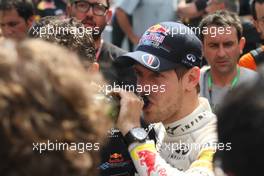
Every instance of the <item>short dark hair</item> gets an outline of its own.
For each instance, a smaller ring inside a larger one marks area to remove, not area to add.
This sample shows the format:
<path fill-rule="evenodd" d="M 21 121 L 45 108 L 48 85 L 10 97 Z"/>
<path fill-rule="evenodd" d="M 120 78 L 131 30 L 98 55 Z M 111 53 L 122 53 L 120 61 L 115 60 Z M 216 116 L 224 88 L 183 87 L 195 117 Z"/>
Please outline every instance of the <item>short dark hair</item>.
<path fill-rule="evenodd" d="M 250 7 L 251 9 L 251 13 L 255 21 L 256 20 L 257 20 L 256 10 L 255 5 L 256 3 L 260 3 L 260 4 L 264 3 L 264 0 L 254 0 L 252 1 L 251 2 Z"/>
<path fill-rule="evenodd" d="M 231 92 L 226 95 L 225 102 L 220 107 L 216 113 L 217 117 L 218 117 L 217 128 L 219 142 L 225 144 L 230 143 L 231 150 L 221 150 L 216 152 L 216 160 L 220 161 L 222 169 L 227 173 L 232 173 L 237 176 L 257 175 L 262 171 L 263 167 L 264 150 L 257 150 L 264 148 L 264 120 L 263 116 L 264 112 L 264 71 L 262 70 L 258 78 L 254 79 L 235 88 Z M 264 65 L 261 66 L 263 70 Z"/>
<path fill-rule="evenodd" d="M 8 11 L 14 9 L 15 9 L 20 17 L 22 17 L 26 22 L 30 17 L 34 16 L 34 9 L 33 4 L 31 0 L 0 0 L 0 11 Z"/>
<path fill-rule="evenodd" d="M 204 38 L 203 31 L 206 27 L 214 25 L 214 26 L 225 27 L 231 26 L 235 28 L 237 32 L 237 36 L 238 40 L 240 40 L 242 36 L 242 25 L 238 15 L 235 13 L 225 10 L 222 10 L 218 11 L 214 12 L 216 13 L 210 14 L 204 18 L 202 20 L 199 25 L 199 29 L 200 28 L 202 32 L 201 32 L 199 37 L 203 42 Z"/>
<path fill-rule="evenodd" d="M 88 33 L 92 31 L 86 31 L 86 29 L 84 25 L 73 18 L 69 18 L 63 19 L 61 17 L 57 16 L 48 16 L 40 19 L 40 21 L 33 25 L 29 31 L 29 36 L 32 37 L 36 38 L 40 38 L 44 40 L 58 44 L 74 51 L 78 54 L 80 58 L 83 63 L 87 61 L 90 63 L 94 62 L 96 57 L 95 56 L 95 46 L 92 34 Z M 42 34 L 41 30 L 47 31 Z M 50 30 L 53 29 L 53 31 Z M 82 34 L 79 33 L 82 32 Z"/>

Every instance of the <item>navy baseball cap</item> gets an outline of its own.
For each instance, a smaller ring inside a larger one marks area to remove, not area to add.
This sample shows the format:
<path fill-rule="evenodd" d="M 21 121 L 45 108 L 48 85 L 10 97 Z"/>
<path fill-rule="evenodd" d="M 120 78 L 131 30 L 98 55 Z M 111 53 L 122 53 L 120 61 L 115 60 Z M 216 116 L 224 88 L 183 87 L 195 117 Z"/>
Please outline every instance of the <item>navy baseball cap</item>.
<path fill-rule="evenodd" d="M 179 22 L 163 22 L 153 26 L 146 30 L 142 36 L 136 49 L 134 52 L 129 52 L 117 58 L 117 64 L 120 64 L 122 66 L 130 66 L 136 63 L 139 63 L 145 67 L 153 71 L 160 72 L 173 69 L 178 65 L 181 64 L 189 68 L 196 66 L 201 67 L 202 61 L 202 43 L 190 28 Z"/>

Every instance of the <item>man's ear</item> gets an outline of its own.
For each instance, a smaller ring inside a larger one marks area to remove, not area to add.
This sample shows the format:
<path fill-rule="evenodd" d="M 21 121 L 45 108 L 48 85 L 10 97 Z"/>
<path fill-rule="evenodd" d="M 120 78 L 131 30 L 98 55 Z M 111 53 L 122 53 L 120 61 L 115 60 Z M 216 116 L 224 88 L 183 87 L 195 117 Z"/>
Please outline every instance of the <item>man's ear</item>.
<path fill-rule="evenodd" d="M 246 41 L 245 37 L 241 37 L 240 41 L 239 39 L 239 43 L 240 55 L 241 53 L 242 55 L 243 51 Z"/>
<path fill-rule="evenodd" d="M 106 18 L 107 24 L 110 24 L 111 23 L 112 15 L 112 10 L 109 9 L 106 14 Z"/>
<path fill-rule="evenodd" d="M 35 16 L 32 16 L 28 18 L 26 22 L 28 29 L 31 28 L 31 27 L 35 21 Z"/>
<path fill-rule="evenodd" d="M 207 62 L 208 62 L 206 57 L 205 54 L 206 52 L 205 51 L 207 46 L 206 45 L 204 40 L 203 39 L 202 46 L 202 59 L 206 61 Z"/>
<path fill-rule="evenodd" d="M 184 84 L 185 90 L 190 92 L 191 91 L 197 86 L 198 83 L 199 85 L 200 75 L 200 68 L 198 67 L 194 67 L 190 69 L 184 76 Z"/>
<path fill-rule="evenodd" d="M 99 64 L 96 62 L 94 62 L 89 66 L 88 71 L 91 73 L 95 73 L 99 72 Z"/>

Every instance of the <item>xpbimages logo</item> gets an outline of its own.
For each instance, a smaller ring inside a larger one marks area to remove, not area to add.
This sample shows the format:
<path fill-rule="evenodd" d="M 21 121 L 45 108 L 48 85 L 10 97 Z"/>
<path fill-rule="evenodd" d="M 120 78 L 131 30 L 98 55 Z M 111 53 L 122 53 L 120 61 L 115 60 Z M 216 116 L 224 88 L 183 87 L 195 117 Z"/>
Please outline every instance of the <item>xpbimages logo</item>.
<path fill-rule="evenodd" d="M 98 35 L 100 32 L 99 27 L 93 27 L 95 28 L 89 27 L 83 27 L 85 26 L 79 27 L 56 27 L 48 24 L 48 25 L 43 27 L 33 26 L 31 30 L 32 30 L 32 34 L 35 36 L 39 36 L 41 38 L 44 36 L 49 35 L 53 35 L 57 36 L 70 34 L 81 37 L 84 37 L 85 34 L 91 34 Z"/>
<path fill-rule="evenodd" d="M 71 142 L 72 143 L 62 142 L 58 142 L 57 140 L 53 141 L 48 140 L 47 142 L 40 142 L 32 143 L 32 147 L 33 151 L 36 151 L 40 153 L 41 154 L 46 151 L 66 151 L 64 150 L 76 151 L 79 153 L 84 153 L 85 151 L 89 151 L 93 150 L 96 151 L 100 150 L 100 145 L 99 143 L 95 143 L 85 142 L 87 143 L 81 142 L 77 143 Z"/>
<path fill-rule="evenodd" d="M 108 94 L 109 93 L 114 92 L 112 91 L 125 90 L 131 92 L 143 93 L 145 95 L 149 95 L 152 93 L 150 92 L 158 93 L 156 92 L 164 93 L 166 90 L 166 86 L 164 85 L 130 85 L 126 85 L 120 84 L 122 85 L 116 84 L 115 81 L 113 85 L 98 85 L 100 92 Z"/>
<path fill-rule="evenodd" d="M 176 28 L 174 27 L 162 27 L 165 28 L 161 31 L 163 32 L 165 36 L 169 35 L 173 37 L 175 35 L 182 35 L 193 34 L 193 33 L 198 36 L 204 35 L 208 35 L 212 37 L 216 37 L 218 35 L 228 34 L 228 35 L 232 33 L 232 27 L 228 26 L 227 27 L 217 26 L 209 26 L 211 27 L 203 26 L 202 28 L 198 26 L 197 27 L 191 26 L 188 27 L 190 28 L 182 27 L 181 26 Z M 162 42 L 164 38 L 164 36 L 159 36 L 158 40 L 156 41 Z M 154 31 L 157 32 L 161 32 L 159 29 L 158 31 Z M 154 37 L 152 36 L 151 36 L 152 38 Z"/>
<path fill-rule="evenodd" d="M 179 153 L 183 155 L 187 154 L 188 153 L 193 150 L 196 151 L 201 151 L 202 149 L 209 148 L 213 149 L 214 151 L 221 150 L 229 151 L 232 149 L 232 145 L 229 141 L 229 143 L 208 142 L 208 143 L 201 144 L 203 143 L 189 143 L 180 141 L 176 143 L 170 142 L 166 143 L 158 143 L 159 146 L 165 150 L 169 152 L 174 153 L 174 152 Z"/>

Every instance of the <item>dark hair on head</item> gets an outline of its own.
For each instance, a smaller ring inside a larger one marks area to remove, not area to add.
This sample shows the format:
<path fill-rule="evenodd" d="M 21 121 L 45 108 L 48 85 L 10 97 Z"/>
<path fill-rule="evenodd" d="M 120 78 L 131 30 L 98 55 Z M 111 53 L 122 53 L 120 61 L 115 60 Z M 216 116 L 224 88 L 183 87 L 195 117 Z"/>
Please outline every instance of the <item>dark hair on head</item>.
<path fill-rule="evenodd" d="M 40 38 L 47 41 L 52 42 L 65 47 L 74 51 L 78 54 L 82 62 L 86 65 L 95 61 L 95 46 L 93 38 L 91 32 L 87 30 L 84 25 L 73 18 L 62 19 L 61 17 L 57 16 L 48 16 L 40 19 L 40 21 L 33 25 L 29 31 L 29 37 Z"/>
<path fill-rule="evenodd" d="M 17 11 L 18 15 L 24 19 L 26 21 L 33 16 L 34 16 L 34 9 L 33 4 L 31 0 L 0 0 L 0 11 L 8 11 L 14 9 Z"/>
<path fill-rule="evenodd" d="M 229 150 L 218 150 L 216 156 L 216 160 L 220 160 L 223 170 L 227 173 L 232 173 L 237 176 L 242 176 L 257 175 L 263 170 L 263 164 L 264 150 L 258 150 L 264 148 L 264 90 L 264 69 L 257 79 L 251 80 L 235 88 L 229 93 L 226 96 L 225 101 L 215 114 L 218 116 L 217 128 L 219 143 L 224 144 L 230 143 L 231 149 Z M 261 67 L 264 68 L 263 64 Z"/>
<path fill-rule="evenodd" d="M 250 4 L 251 11 L 252 17 L 253 15 L 254 20 L 257 20 L 256 10 L 255 5 L 256 3 L 260 3 L 260 4 L 264 3 L 264 0 L 252 0 Z"/>
<path fill-rule="evenodd" d="M 216 13 L 210 14 L 204 18 L 202 20 L 199 25 L 199 27 L 201 30 L 199 38 L 203 41 L 204 39 L 203 31 L 207 28 L 211 26 L 224 27 L 233 27 L 235 28 L 237 32 L 237 36 L 238 40 L 240 40 L 242 36 L 242 25 L 238 15 L 235 13 L 229 11 L 223 10 L 218 11 L 214 12 Z"/>

